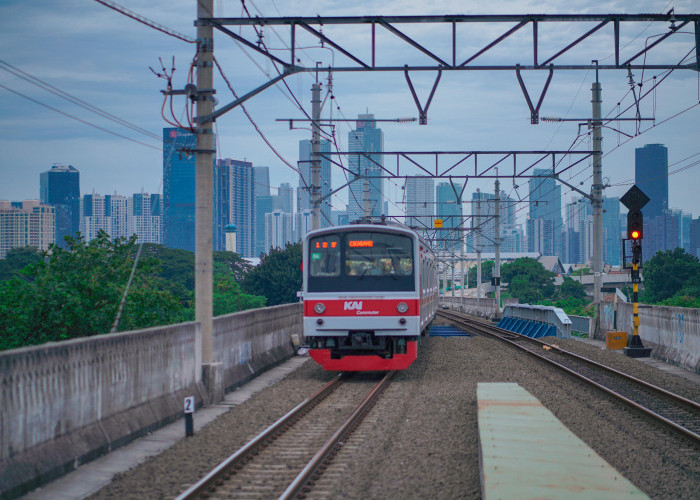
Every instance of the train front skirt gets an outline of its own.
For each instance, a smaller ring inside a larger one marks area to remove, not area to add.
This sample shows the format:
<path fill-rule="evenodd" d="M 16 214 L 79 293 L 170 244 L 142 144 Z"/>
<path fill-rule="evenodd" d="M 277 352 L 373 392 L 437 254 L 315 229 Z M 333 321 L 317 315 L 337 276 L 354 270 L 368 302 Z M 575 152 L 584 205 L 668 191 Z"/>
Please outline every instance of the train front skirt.
<path fill-rule="evenodd" d="M 417 357 L 418 341 L 406 341 L 406 354 L 400 354 L 394 353 L 391 359 L 387 359 L 377 355 L 346 355 L 338 359 L 332 359 L 330 349 L 309 349 L 309 355 L 327 371 L 380 371 L 403 370 L 409 367 Z"/>

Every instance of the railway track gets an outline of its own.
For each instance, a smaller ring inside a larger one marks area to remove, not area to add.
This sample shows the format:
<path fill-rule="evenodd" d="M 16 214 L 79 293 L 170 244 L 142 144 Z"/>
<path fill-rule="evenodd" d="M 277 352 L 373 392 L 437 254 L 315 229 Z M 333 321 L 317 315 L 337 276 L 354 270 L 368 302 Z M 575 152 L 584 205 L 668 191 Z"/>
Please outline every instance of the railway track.
<path fill-rule="evenodd" d="M 557 346 L 501 329 L 493 325 L 481 322 L 451 311 L 439 311 L 439 315 L 454 322 L 469 331 L 497 338 L 557 367 L 635 408 L 676 431 L 692 441 L 696 446 L 700 446 L 700 404 L 696 402 L 594 361 L 562 349 Z"/>
<path fill-rule="evenodd" d="M 351 377 L 342 373 L 292 410 L 221 463 L 201 480 L 179 496 L 177 500 L 228 498 L 294 498 L 310 489 L 326 463 L 335 453 L 339 445 L 358 424 L 371 408 L 381 393 L 389 384 L 395 372 L 389 372 L 376 383 L 376 375 L 353 376 L 352 383 L 345 383 Z"/>

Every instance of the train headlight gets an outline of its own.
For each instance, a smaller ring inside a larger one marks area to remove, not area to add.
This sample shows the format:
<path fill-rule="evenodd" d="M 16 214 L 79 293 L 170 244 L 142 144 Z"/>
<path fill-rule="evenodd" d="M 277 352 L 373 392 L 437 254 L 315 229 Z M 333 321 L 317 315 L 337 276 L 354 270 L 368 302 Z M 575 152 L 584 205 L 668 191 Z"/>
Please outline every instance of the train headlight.
<path fill-rule="evenodd" d="M 405 302 L 400 302 L 397 306 L 397 308 L 398 312 L 402 314 L 407 312 L 409 307 L 408 306 Z"/>
<path fill-rule="evenodd" d="M 316 303 L 314 306 L 314 310 L 317 314 L 321 314 L 325 312 L 326 308 L 324 304 L 322 303 Z"/>

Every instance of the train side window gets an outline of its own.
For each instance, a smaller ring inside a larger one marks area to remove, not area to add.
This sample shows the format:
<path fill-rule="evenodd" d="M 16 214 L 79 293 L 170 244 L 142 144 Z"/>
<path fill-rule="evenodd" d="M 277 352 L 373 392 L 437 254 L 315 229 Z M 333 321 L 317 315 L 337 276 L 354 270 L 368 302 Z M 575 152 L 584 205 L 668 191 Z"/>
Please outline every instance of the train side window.
<path fill-rule="evenodd" d="M 309 244 L 309 257 L 310 267 L 309 271 L 311 277 L 336 277 L 340 275 L 340 238 L 336 235 L 325 235 L 310 239 Z"/>

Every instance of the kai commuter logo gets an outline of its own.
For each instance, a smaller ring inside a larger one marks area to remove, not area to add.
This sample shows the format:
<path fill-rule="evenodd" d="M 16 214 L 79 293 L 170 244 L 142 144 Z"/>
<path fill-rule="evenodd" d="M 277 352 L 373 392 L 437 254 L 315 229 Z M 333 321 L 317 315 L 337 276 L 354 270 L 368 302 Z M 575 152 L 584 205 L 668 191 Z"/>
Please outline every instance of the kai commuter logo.
<path fill-rule="evenodd" d="M 363 302 L 361 301 L 345 301 L 344 304 L 344 309 L 345 311 L 352 310 L 360 311 L 363 307 Z"/>

